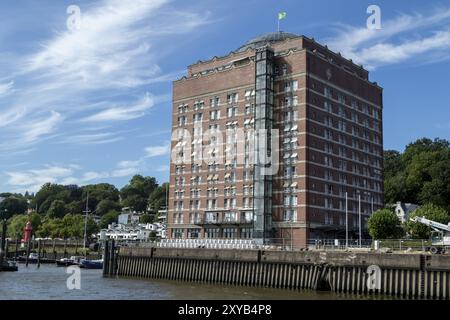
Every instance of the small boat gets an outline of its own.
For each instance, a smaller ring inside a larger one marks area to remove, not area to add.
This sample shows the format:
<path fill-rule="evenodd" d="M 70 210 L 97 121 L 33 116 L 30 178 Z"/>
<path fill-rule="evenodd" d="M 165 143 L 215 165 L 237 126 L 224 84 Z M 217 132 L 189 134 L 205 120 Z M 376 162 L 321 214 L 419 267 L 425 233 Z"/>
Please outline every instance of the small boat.
<path fill-rule="evenodd" d="M 81 268 L 92 269 L 103 269 L 103 260 L 92 260 L 82 259 L 80 262 L 80 266 Z"/>
<path fill-rule="evenodd" d="M 18 268 L 15 262 L 11 261 L 7 261 L 2 265 L 0 265 L 0 271 L 5 272 L 13 272 L 18 271 Z"/>
<path fill-rule="evenodd" d="M 59 266 L 65 267 L 75 265 L 81 265 L 81 260 L 84 258 L 80 256 L 72 256 L 69 258 L 63 258 L 59 260 L 56 261 L 56 265 Z"/>

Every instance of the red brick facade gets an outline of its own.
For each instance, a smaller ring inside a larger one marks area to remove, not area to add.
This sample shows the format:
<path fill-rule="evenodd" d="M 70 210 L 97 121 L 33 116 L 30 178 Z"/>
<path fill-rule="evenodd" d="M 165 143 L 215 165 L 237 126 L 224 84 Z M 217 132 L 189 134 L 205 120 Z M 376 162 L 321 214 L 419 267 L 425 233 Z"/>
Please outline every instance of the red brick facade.
<path fill-rule="evenodd" d="M 292 241 L 298 246 L 305 246 L 310 239 L 332 239 L 345 237 L 345 193 L 348 198 L 348 224 L 351 236 L 358 232 L 359 208 L 359 195 L 361 199 L 361 213 L 363 228 L 372 211 L 383 206 L 383 189 L 382 89 L 375 83 L 368 82 L 368 72 L 310 39 L 302 36 L 269 44 L 275 54 L 273 128 L 279 130 L 279 171 L 273 176 L 272 197 L 272 215 L 273 239 Z M 229 128 L 246 130 L 254 124 L 255 49 L 249 48 L 242 52 L 232 53 L 225 57 L 188 66 L 188 76 L 173 83 L 173 128 L 168 221 L 169 237 L 192 237 L 245 238 L 252 237 L 252 166 L 245 162 L 236 164 L 202 161 L 200 167 L 194 168 L 188 163 L 176 165 L 176 157 L 192 158 L 192 149 L 176 137 L 175 130 L 186 129 L 194 141 L 194 116 L 203 134 L 215 127 L 224 133 Z M 245 138 L 239 136 L 235 147 L 223 135 L 223 153 L 228 148 L 237 148 L 245 159 Z M 217 106 L 211 106 L 210 100 L 219 101 Z M 203 147 L 208 144 L 209 138 L 203 138 Z"/>

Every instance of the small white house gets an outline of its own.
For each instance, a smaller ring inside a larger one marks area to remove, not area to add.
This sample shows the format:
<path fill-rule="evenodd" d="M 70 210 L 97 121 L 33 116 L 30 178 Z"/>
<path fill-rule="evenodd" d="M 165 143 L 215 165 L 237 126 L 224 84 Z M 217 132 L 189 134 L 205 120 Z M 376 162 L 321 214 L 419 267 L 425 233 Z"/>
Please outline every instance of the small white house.
<path fill-rule="evenodd" d="M 405 203 L 399 201 L 392 207 L 394 207 L 395 213 L 399 219 L 402 223 L 406 222 L 414 211 L 420 207 L 417 204 Z"/>

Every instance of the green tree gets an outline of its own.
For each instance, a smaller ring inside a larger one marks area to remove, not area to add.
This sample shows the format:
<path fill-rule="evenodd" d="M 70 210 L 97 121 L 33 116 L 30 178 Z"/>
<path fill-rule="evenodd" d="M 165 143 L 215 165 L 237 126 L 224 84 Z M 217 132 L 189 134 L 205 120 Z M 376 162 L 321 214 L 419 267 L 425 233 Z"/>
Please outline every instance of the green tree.
<path fill-rule="evenodd" d="M 110 200 L 118 203 L 120 194 L 118 189 L 113 185 L 106 183 L 99 183 L 101 184 L 88 185 L 83 188 L 82 197 L 82 201 L 85 202 L 88 194 L 89 194 L 89 210 L 94 211 L 102 200 Z"/>
<path fill-rule="evenodd" d="M 96 213 L 100 216 L 102 216 L 112 211 L 120 211 L 121 207 L 119 203 L 115 201 L 108 199 L 104 199 L 99 202 L 96 208 Z"/>
<path fill-rule="evenodd" d="M 66 205 L 66 211 L 68 214 L 72 214 L 74 215 L 83 213 L 85 209 L 85 203 L 82 201 L 73 201 Z"/>
<path fill-rule="evenodd" d="M 65 216 L 67 209 L 66 211 L 66 206 L 63 200 L 54 200 L 51 205 L 48 211 L 47 212 L 47 216 L 51 218 L 61 218 Z"/>
<path fill-rule="evenodd" d="M 65 188 L 64 186 L 56 184 L 46 183 L 41 188 L 36 194 L 34 199 L 32 203 L 32 207 L 38 207 L 38 213 L 46 214 L 54 200 L 61 200 L 67 203 L 70 201 L 70 191 Z"/>
<path fill-rule="evenodd" d="M 144 177 L 140 175 L 135 175 L 126 186 L 121 189 L 120 194 L 121 192 L 122 204 L 123 206 L 132 208 L 134 210 L 140 212 L 144 212 L 147 210 L 148 200 L 150 195 L 156 188 L 158 186 L 155 177 Z"/>
<path fill-rule="evenodd" d="M 116 222 L 117 224 L 118 220 L 119 212 L 115 211 L 111 211 L 105 214 L 101 217 L 99 227 L 103 229 L 108 227 L 108 225 L 114 222 Z"/>
<path fill-rule="evenodd" d="M 398 201 L 422 204 L 430 203 L 450 209 L 450 144 L 447 140 L 439 139 L 432 140 L 424 138 L 416 141 L 406 146 L 405 152 L 401 153 L 391 150 L 385 151 L 384 156 L 384 173 L 385 201 L 388 203 L 394 203 Z"/>
<path fill-rule="evenodd" d="M 63 225 L 62 220 L 61 218 L 46 218 L 42 223 L 38 229 L 36 233 L 39 237 L 61 238 L 64 239 L 68 237 L 66 230 Z"/>
<path fill-rule="evenodd" d="M 143 224 L 152 223 L 153 221 L 154 215 L 146 214 L 142 214 L 144 215 L 141 215 L 139 220 L 140 220 L 139 222 Z"/>
<path fill-rule="evenodd" d="M 23 214 L 25 213 L 28 207 L 28 204 L 26 199 L 22 197 L 23 198 L 21 198 L 14 196 L 10 196 L 2 201 L 0 204 L 0 219 L 8 219 L 14 215 L 18 215 Z"/>
<path fill-rule="evenodd" d="M 437 206 L 433 204 L 426 204 L 414 211 L 410 218 L 414 218 L 416 216 L 423 217 L 440 223 L 447 224 L 450 222 L 450 215 L 448 211 L 444 208 Z M 408 221 L 406 225 L 409 233 L 411 237 L 418 239 L 428 239 L 430 236 L 431 228 L 418 222 Z"/>
<path fill-rule="evenodd" d="M 380 209 L 373 213 L 373 215 L 369 218 L 368 223 L 368 229 L 369 233 L 373 239 L 391 239 L 400 238 L 403 234 L 403 230 L 401 227 L 400 222 L 397 216 L 391 210 L 387 209 Z"/>
<path fill-rule="evenodd" d="M 159 186 L 150 194 L 148 202 L 149 206 L 152 210 L 152 211 L 156 212 L 162 208 L 165 207 L 166 203 L 166 198 L 168 183 L 165 183 L 160 186 Z"/>

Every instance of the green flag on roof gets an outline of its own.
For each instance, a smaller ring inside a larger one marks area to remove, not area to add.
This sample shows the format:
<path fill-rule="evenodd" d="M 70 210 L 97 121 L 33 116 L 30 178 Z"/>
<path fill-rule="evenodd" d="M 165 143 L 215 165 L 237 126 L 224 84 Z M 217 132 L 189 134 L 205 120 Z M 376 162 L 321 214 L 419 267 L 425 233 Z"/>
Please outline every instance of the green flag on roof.
<path fill-rule="evenodd" d="M 282 12 L 278 13 L 278 20 L 282 20 L 285 19 L 287 14 L 285 13 L 287 12 Z"/>

